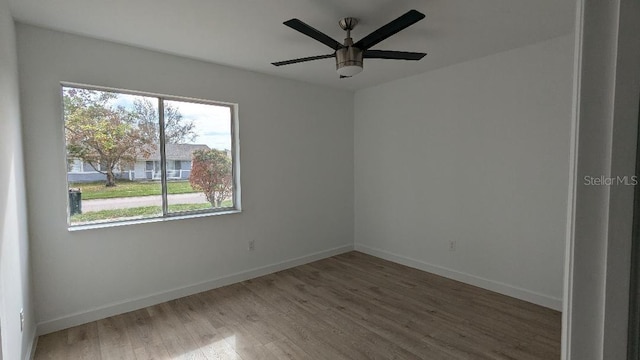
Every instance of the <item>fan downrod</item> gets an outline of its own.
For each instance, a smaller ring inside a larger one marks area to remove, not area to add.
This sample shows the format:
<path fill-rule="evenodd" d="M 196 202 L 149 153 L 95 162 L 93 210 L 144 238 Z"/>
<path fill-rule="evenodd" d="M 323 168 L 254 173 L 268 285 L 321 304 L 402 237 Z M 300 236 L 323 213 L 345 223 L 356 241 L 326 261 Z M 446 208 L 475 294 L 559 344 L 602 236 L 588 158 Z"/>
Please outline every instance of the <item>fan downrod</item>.
<path fill-rule="evenodd" d="M 358 24 L 358 18 L 347 17 L 339 20 L 339 26 L 346 31 L 346 37 L 344 40 L 344 47 L 336 50 L 336 68 L 341 77 L 350 77 L 362 71 L 363 67 L 363 51 L 353 46 L 353 41 L 350 34 L 351 30 Z"/>

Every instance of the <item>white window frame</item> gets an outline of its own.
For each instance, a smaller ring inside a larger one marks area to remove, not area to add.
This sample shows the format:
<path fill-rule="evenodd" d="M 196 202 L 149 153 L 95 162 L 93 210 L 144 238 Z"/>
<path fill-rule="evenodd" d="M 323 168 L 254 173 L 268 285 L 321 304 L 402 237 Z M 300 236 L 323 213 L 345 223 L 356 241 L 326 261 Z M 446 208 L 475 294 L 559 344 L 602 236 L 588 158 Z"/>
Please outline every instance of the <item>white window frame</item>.
<path fill-rule="evenodd" d="M 238 104 L 234 103 L 209 100 L 197 98 L 163 94 L 115 88 L 68 82 L 60 82 L 60 103 L 64 108 L 63 93 L 63 88 L 74 88 L 148 97 L 158 98 L 158 110 L 160 126 L 160 143 L 161 165 L 162 205 L 162 215 L 140 219 L 128 219 L 82 224 L 71 224 L 69 197 L 67 197 L 67 219 L 69 231 L 144 223 L 218 215 L 241 213 L 240 161 L 239 156 L 239 140 L 238 131 L 239 127 L 238 112 Z M 177 101 L 227 107 L 230 109 L 230 126 L 233 187 L 232 207 L 216 208 L 171 213 L 168 211 L 167 174 L 164 135 L 164 101 Z M 63 136 L 64 159 L 67 163 L 66 138 Z M 66 193 L 69 188 L 67 172 L 65 172 Z M 62 130 L 65 135 L 65 119 L 62 115 Z"/>

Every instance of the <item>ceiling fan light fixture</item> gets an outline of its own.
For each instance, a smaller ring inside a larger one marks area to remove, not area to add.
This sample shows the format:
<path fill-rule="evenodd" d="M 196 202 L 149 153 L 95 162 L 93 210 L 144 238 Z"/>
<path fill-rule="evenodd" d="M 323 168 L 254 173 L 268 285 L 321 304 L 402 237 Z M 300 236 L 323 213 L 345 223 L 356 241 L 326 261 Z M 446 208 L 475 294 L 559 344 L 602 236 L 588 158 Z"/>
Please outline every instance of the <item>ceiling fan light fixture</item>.
<path fill-rule="evenodd" d="M 360 49 L 350 46 L 336 50 L 336 69 L 338 74 L 342 76 L 349 77 L 353 76 L 359 73 L 363 70 L 363 53 Z"/>
<path fill-rule="evenodd" d="M 409 10 L 408 12 L 374 31 L 358 41 L 354 43 L 350 33 L 358 23 L 358 19 L 353 17 L 342 18 L 339 22 L 339 26 L 346 31 L 346 37 L 343 44 L 296 18 L 285 21 L 283 24 L 331 48 L 334 52 L 330 54 L 311 56 L 283 61 L 273 62 L 273 66 L 281 66 L 334 57 L 336 61 L 336 69 L 341 78 L 351 77 L 363 71 L 363 58 L 376 59 L 411 60 L 416 61 L 422 59 L 427 53 L 386 50 L 371 50 L 370 48 L 421 20 L 425 18 L 425 15 L 416 10 Z"/>
<path fill-rule="evenodd" d="M 347 77 L 351 77 L 359 73 L 363 70 L 362 66 L 352 65 L 347 65 L 341 67 L 337 69 L 337 73 L 341 76 Z"/>

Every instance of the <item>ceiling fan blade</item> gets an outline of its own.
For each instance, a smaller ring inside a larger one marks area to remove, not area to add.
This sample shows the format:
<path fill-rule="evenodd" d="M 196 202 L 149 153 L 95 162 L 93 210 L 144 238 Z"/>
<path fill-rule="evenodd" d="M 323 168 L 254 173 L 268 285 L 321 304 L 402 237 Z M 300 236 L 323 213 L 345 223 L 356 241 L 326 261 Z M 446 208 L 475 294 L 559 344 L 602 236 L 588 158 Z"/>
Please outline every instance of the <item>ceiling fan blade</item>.
<path fill-rule="evenodd" d="M 284 61 L 275 62 L 271 63 L 276 66 L 280 66 L 298 63 L 303 62 L 316 60 L 335 57 L 335 54 L 328 54 L 324 55 L 314 56 L 301 58 L 288 60 Z"/>
<path fill-rule="evenodd" d="M 419 60 L 423 58 L 427 53 L 410 52 L 398 51 L 376 50 L 365 50 L 363 56 L 364 58 L 385 59 L 410 60 Z"/>
<path fill-rule="evenodd" d="M 366 50 L 391 36 L 408 27 L 425 18 L 425 15 L 416 10 L 411 10 L 403 15 L 383 26 L 366 36 L 354 44 L 354 46 L 362 50 Z"/>
<path fill-rule="evenodd" d="M 308 36 L 326 45 L 335 50 L 338 50 L 344 46 L 339 42 L 325 34 L 301 21 L 295 18 L 284 22 L 283 24 Z"/>
<path fill-rule="evenodd" d="M 353 76 L 348 76 L 340 75 L 339 78 L 341 79 L 346 78 L 350 78 Z"/>

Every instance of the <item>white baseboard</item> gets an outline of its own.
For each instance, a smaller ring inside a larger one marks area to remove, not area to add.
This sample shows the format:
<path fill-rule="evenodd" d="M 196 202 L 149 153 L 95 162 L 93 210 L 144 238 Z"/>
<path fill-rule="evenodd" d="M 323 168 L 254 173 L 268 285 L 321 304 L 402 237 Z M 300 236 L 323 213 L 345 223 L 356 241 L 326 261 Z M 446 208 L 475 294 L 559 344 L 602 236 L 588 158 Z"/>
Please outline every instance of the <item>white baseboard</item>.
<path fill-rule="evenodd" d="M 355 244 L 355 250 L 377 257 L 404 265 L 448 278 L 492 291 L 515 298 L 559 311 L 562 311 L 562 299 L 553 297 L 517 287 L 504 283 L 480 277 L 424 262 L 388 252 L 387 251 L 373 248 L 360 244 Z"/>
<path fill-rule="evenodd" d="M 347 245 L 260 267 L 175 289 L 136 298 L 129 299 L 88 310 L 63 316 L 50 320 L 38 323 L 32 346 L 28 351 L 26 359 L 31 360 L 34 354 L 38 336 L 135 310 L 198 293 L 265 275 L 354 250 L 387 260 L 476 286 L 559 311 L 562 309 L 562 299 L 556 298 L 541 294 L 500 282 L 483 278 L 454 270 L 431 264 L 360 244 L 355 244 L 355 246 Z"/>
<path fill-rule="evenodd" d="M 124 313 L 213 289 L 265 275 L 347 252 L 354 250 L 352 244 L 318 252 L 273 264 L 251 269 L 183 287 L 167 291 L 130 299 L 98 307 L 90 310 L 74 313 L 38 323 L 37 328 L 37 334 L 42 335 Z"/>

